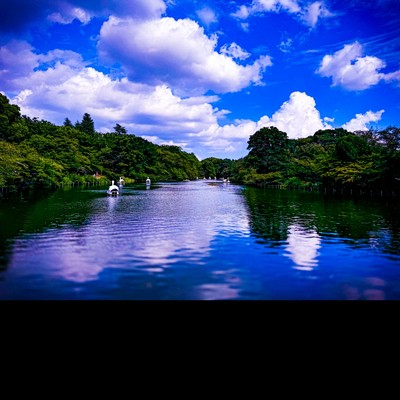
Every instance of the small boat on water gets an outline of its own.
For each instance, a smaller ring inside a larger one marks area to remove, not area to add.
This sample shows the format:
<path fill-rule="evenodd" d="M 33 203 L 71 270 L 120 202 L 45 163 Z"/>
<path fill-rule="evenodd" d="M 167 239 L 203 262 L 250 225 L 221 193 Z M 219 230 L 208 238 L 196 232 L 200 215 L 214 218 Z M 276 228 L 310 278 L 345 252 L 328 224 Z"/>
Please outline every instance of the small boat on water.
<path fill-rule="evenodd" d="M 151 185 L 151 181 L 149 177 L 146 179 L 146 185 L 147 187 Z"/>
<path fill-rule="evenodd" d="M 114 184 L 114 180 L 113 179 L 111 186 L 110 185 L 107 191 L 107 194 L 112 196 L 116 196 L 119 195 L 119 187 Z"/>

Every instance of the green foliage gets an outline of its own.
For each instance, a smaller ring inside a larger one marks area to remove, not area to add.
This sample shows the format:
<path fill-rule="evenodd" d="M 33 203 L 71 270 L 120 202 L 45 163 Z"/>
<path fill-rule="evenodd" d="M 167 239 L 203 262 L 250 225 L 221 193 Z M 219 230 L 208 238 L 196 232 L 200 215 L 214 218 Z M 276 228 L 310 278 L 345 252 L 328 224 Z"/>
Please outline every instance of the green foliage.
<path fill-rule="evenodd" d="M 17 121 L 21 118 L 20 112 L 20 108 L 16 105 L 14 105 L 10 104 L 9 100 L 7 97 L 0 93 L 0 115 L 2 115 L 7 118 L 8 123 L 11 124 Z"/>
<path fill-rule="evenodd" d="M 184 180 L 188 179 L 192 180 L 198 177 L 201 166 L 200 161 L 196 158 L 194 154 L 190 154 L 183 152 L 178 146 L 168 146 L 164 145 L 157 148 L 158 158 L 157 166 L 161 169 L 163 180 Z"/>
<path fill-rule="evenodd" d="M 370 153 L 370 149 L 368 143 L 364 138 L 357 136 L 353 134 L 349 134 L 339 138 L 336 144 L 336 154 L 338 159 L 344 161 L 355 161 L 361 157 Z"/>
<path fill-rule="evenodd" d="M 73 125 L 69 118 L 65 118 L 63 125 L 65 127 L 73 127 Z"/>
<path fill-rule="evenodd" d="M 299 188 L 320 187 L 378 189 L 382 190 L 400 191 L 400 128 L 390 127 L 382 131 L 366 131 L 351 133 L 343 129 L 320 130 L 310 137 L 294 140 L 285 140 L 285 134 L 280 133 L 276 128 L 264 128 L 254 134 L 249 140 L 249 155 L 242 160 L 237 160 L 232 179 L 247 184 L 260 186 L 267 185 L 280 185 Z"/>
<path fill-rule="evenodd" d="M 280 171 L 285 169 L 285 165 L 288 160 L 288 141 L 287 134 L 274 127 L 270 127 L 261 129 L 251 136 L 248 142 L 248 147 L 249 153 L 247 157 L 247 162 L 249 166 L 256 169 L 258 173 L 264 173 Z"/>
<path fill-rule="evenodd" d="M 217 177 L 218 178 L 227 178 L 232 177 L 235 173 L 234 169 L 237 162 L 233 160 L 229 159 L 219 159 L 214 157 L 210 157 L 205 159 L 201 161 L 201 166 L 200 177 L 213 178 Z"/>
<path fill-rule="evenodd" d="M 91 114 L 85 113 L 83 116 L 82 120 L 79 124 L 79 122 L 74 126 L 79 130 L 80 130 L 89 134 L 94 134 L 95 132 L 94 122 L 90 115 Z"/>
<path fill-rule="evenodd" d="M 16 145 L 2 141 L 0 141 L 0 187 L 7 186 L 5 185 L 14 186 L 19 179 L 22 169 L 25 167 L 22 163 L 23 159 L 19 153 Z"/>
<path fill-rule="evenodd" d="M 118 134 L 127 134 L 127 132 L 126 128 L 117 123 L 114 128 L 114 131 Z"/>
<path fill-rule="evenodd" d="M 341 137 L 345 136 L 349 134 L 349 132 L 342 128 L 339 128 L 335 129 L 318 130 L 313 136 L 313 138 L 314 142 L 318 143 L 324 146 L 331 145 L 335 145 Z"/>
<path fill-rule="evenodd" d="M 279 171 L 262 174 L 258 173 L 253 169 L 243 176 L 244 180 L 243 179 L 244 184 L 265 186 L 266 185 L 283 185 L 285 179 L 283 174 Z"/>
<path fill-rule="evenodd" d="M 95 132 L 93 119 L 88 113 L 84 114 L 82 120 L 73 125 L 67 117 L 61 127 L 47 121 L 21 116 L 19 107 L 10 103 L 6 96 L 0 94 L 0 187 L 48 187 L 66 184 L 91 182 L 95 179 L 104 182 L 123 176 L 126 183 L 135 181 L 143 183 L 148 176 L 154 181 L 174 181 L 207 177 L 228 178 L 232 181 L 258 186 L 275 185 L 299 188 L 318 187 L 379 189 L 400 191 L 400 129 L 392 126 L 380 131 L 374 130 L 351 133 L 341 128 L 321 130 L 306 138 L 289 140 L 286 133 L 274 127 L 263 128 L 253 134 L 248 141 L 249 155 L 238 160 L 207 158 L 200 162 L 194 154 L 185 153 L 179 146 L 156 145 L 144 139 L 128 133 L 124 127 L 117 123 L 113 132 L 102 134 Z"/>
<path fill-rule="evenodd" d="M 400 129 L 392 126 L 390 126 L 385 129 L 381 131 L 378 132 L 378 140 L 390 153 L 394 153 L 400 150 Z"/>
<path fill-rule="evenodd" d="M 93 119 L 88 113 L 84 114 L 82 120 L 73 125 L 67 117 L 61 127 L 46 121 L 20 115 L 18 107 L 10 104 L 8 99 L 0 93 L 0 187 L 11 186 L 18 188 L 31 187 L 48 187 L 69 184 L 91 182 L 95 179 L 105 182 L 123 176 L 126 183 L 137 181 L 142 182 L 149 176 L 153 181 L 194 179 L 201 174 L 201 164 L 194 154 L 187 153 L 177 146 L 159 146 L 134 135 L 128 135 L 126 128 L 116 123 L 113 133 L 103 134 L 95 132 Z M 92 176 L 97 173 L 97 178 Z"/>

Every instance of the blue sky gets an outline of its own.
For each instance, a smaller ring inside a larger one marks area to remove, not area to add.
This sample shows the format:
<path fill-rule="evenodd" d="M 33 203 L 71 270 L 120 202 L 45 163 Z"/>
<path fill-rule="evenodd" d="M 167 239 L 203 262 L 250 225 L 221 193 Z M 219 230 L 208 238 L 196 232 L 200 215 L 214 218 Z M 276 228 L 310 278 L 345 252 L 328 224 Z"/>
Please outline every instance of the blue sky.
<path fill-rule="evenodd" d="M 21 107 L 23 114 L 61 124 L 67 116 L 75 123 L 86 112 L 90 113 L 98 131 L 108 132 L 118 123 L 126 127 L 129 133 L 144 137 L 154 143 L 177 145 L 203 159 L 210 156 L 235 159 L 247 155 L 247 139 L 261 127 L 276 126 L 293 138 L 307 137 L 319 129 L 344 127 L 351 131 L 400 125 L 400 0 L 250 0 L 246 1 L 154 0 L 15 0 L 11 1 L 0 0 L 0 91 Z"/>

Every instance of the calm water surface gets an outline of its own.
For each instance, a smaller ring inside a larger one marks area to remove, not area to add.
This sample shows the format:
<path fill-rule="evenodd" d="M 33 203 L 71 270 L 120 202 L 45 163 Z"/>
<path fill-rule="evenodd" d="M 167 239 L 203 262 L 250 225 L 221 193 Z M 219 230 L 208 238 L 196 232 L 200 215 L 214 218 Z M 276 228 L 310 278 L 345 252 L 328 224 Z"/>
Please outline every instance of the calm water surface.
<path fill-rule="evenodd" d="M 140 185 L 124 188 L 120 197 L 108 197 L 104 188 L 93 188 L 61 190 L 36 199 L 4 201 L 0 203 L 0 299 L 268 299 L 400 299 L 400 211 L 397 203 L 367 199 L 334 199 L 311 193 L 256 189 L 218 182 L 197 181 L 153 185 L 149 191 Z"/>

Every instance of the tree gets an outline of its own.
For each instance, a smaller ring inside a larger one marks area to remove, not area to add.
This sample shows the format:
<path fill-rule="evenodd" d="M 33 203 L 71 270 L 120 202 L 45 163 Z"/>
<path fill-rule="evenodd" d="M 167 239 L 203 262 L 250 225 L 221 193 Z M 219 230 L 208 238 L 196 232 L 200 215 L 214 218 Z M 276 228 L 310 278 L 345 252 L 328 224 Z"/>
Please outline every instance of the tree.
<path fill-rule="evenodd" d="M 339 138 L 336 144 L 336 154 L 339 160 L 346 161 L 355 161 L 364 155 L 369 155 L 369 146 L 367 140 L 361 137 L 355 135 L 351 133 L 345 136 Z"/>
<path fill-rule="evenodd" d="M 21 117 L 20 112 L 20 108 L 16 105 L 10 104 L 9 99 L 5 96 L 0 93 L 0 139 L 6 140 L 10 140 L 12 135 L 10 131 L 11 125 L 20 121 Z"/>
<path fill-rule="evenodd" d="M 287 150 L 288 146 L 288 138 L 286 133 L 279 130 L 275 127 L 269 127 L 267 128 L 262 128 L 250 137 L 248 144 L 249 155 L 247 157 L 247 161 L 249 165 L 257 170 L 257 173 L 263 173 L 274 172 L 284 170 L 288 158 L 288 154 Z"/>
<path fill-rule="evenodd" d="M 379 141 L 390 153 L 400 150 L 400 128 L 392 127 L 394 126 L 390 126 L 383 130 L 378 132 L 379 137 Z"/>
<path fill-rule="evenodd" d="M 127 134 L 127 132 L 126 128 L 117 123 L 114 128 L 113 128 L 116 133 L 119 134 Z"/>
<path fill-rule="evenodd" d="M 207 177 L 214 177 L 217 175 L 218 165 L 219 159 L 213 157 L 209 157 L 201 161 L 201 165 L 202 171 L 203 171 L 202 176 Z"/>
<path fill-rule="evenodd" d="M 78 123 L 74 126 L 78 129 L 89 134 L 94 134 L 95 132 L 94 126 L 94 122 L 90 115 L 91 114 L 85 113 L 83 116 L 81 123 L 77 122 Z"/>
<path fill-rule="evenodd" d="M 330 129 L 320 130 L 315 133 L 313 137 L 315 142 L 316 142 L 323 145 L 324 146 L 331 145 L 335 145 L 340 138 L 349 134 L 351 132 L 349 132 L 342 128 L 338 128 L 334 129 Z"/>
<path fill-rule="evenodd" d="M 69 118 L 65 118 L 63 125 L 65 127 L 73 127 L 73 125 Z"/>
<path fill-rule="evenodd" d="M 0 93 L 0 115 L 4 115 L 8 120 L 9 124 L 11 124 L 17 121 L 21 116 L 20 112 L 20 108 L 16 105 L 14 105 L 10 104 L 9 100 L 7 97 Z"/>

